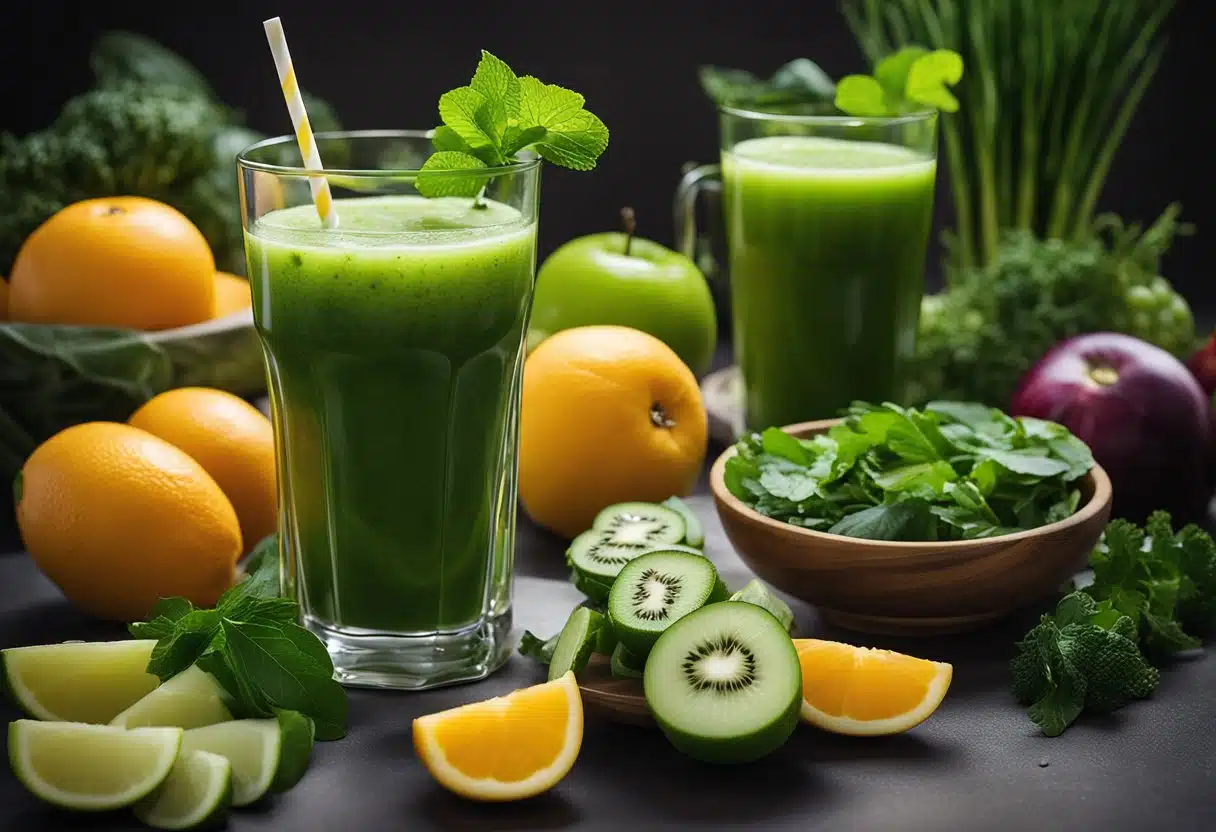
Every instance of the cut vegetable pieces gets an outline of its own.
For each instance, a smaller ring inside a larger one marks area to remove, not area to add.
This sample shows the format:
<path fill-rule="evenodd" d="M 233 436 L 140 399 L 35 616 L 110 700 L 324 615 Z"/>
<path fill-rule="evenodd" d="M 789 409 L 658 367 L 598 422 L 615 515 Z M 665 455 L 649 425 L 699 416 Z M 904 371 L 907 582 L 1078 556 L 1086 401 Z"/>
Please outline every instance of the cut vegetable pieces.
<path fill-rule="evenodd" d="M 9 694 L 28 716 L 41 720 L 104 724 L 156 688 L 160 681 L 146 670 L 155 639 L 105 642 L 75 642 L 11 648 L 0 651 L 0 677 Z"/>
<path fill-rule="evenodd" d="M 599 633 L 605 622 L 604 617 L 598 612 L 589 608 L 580 606 L 574 610 L 560 633 L 549 664 L 548 677 L 550 682 L 562 677 L 568 672 L 579 673 L 584 669 L 599 638 Z"/>
<path fill-rule="evenodd" d="M 678 497 L 673 496 L 664 501 L 662 505 L 680 514 L 685 524 L 684 543 L 699 550 L 704 544 L 704 533 L 702 524 L 687 504 Z"/>

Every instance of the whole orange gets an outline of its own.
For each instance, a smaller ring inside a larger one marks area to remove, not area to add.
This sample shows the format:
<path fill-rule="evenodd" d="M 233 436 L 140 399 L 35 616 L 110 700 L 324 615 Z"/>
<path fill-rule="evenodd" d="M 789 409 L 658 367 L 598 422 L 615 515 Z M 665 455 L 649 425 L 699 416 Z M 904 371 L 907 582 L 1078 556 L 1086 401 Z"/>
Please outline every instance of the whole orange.
<path fill-rule="evenodd" d="M 140 407 L 129 419 L 129 424 L 153 434 L 189 454 L 216 482 L 232 504 L 239 520 L 246 551 L 277 528 L 277 497 L 275 449 L 272 424 L 260 411 L 242 399 L 224 391 L 206 388 L 179 388 L 159 394 Z"/>
<path fill-rule="evenodd" d="M 212 253 L 202 233 L 182 213 L 163 203 L 140 197 L 114 197 L 81 201 L 65 207 L 43 223 L 25 240 L 14 262 L 10 279 L 10 318 L 15 321 L 160 330 L 193 324 L 209 319 L 213 313 L 215 264 Z"/>
<path fill-rule="evenodd" d="M 526 511 L 539 524 L 569 538 L 589 528 L 597 512 L 612 503 L 632 500 L 657 501 L 691 492 L 705 456 L 708 426 L 698 386 L 690 369 L 658 338 L 634 329 L 616 326 L 588 326 L 561 331 L 542 342 L 526 360 L 523 379 L 519 461 L 519 496 Z"/>
<path fill-rule="evenodd" d="M 123 423 L 95 422 L 71 426 L 43 442 L 26 461 L 14 484 L 17 520 L 24 545 L 39 568 L 84 612 L 101 618 L 128 621 L 144 618 L 160 597 L 182 596 L 201 607 L 211 607 L 233 582 L 242 539 L 235 511 L 213 478 L 184 451 L 144 431 Z"/>
<path fill-rule="evenodd" d="M 252 304 L 251 289 L 249 282 L 243 278 L 224 272 L 216 272 L 214 277 L 215 287 L 215 296 L 213 317 L 220 318 L 250 308 Z"/>

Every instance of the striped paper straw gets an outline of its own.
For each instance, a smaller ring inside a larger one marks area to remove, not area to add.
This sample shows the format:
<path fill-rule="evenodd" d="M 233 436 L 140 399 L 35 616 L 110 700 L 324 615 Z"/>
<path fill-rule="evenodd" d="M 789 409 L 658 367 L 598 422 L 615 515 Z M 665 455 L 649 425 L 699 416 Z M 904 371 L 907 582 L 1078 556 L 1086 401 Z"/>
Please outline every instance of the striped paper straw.
<path fill-rule="evenodd" d="M 264 27 L 288 109 L 295 131 L 305 169 L 312 171 L 324 171 L 293 67 L 280 18 L 275 17 L 264 21 Z M 310 176 L 309 181 L 314 202 L 323 224 L 326 228 L 337 228 L 338 219 L 327 179 L 321 176 Z"/>

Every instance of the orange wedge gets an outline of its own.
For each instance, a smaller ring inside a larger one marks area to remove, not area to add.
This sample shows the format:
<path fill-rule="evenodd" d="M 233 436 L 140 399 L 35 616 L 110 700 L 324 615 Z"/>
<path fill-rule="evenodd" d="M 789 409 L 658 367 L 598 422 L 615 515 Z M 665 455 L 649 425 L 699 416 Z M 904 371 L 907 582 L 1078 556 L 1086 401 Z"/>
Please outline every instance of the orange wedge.
<path fill-rule="evenodd" d="M 583 734 L 583 710 L 579 690 L 572 671 L 556 680 L 515 691 L 511 694 L 420 717 L 413 721 L 414 749 L 431 775 L 447 789 L 469 799 L 483 801 L 511 801 L 535 796 L 553 787 L 570 771 L 580 751 Z"/>
<path fill-rule="evenodd" d="M 795 639 L 794 643 L 800 659 L 803 681 L 802 720 L 830 732 L 856 736 L 873 736 L 895 734 L 911 729 L 932 715 L 944 698 L 952 679 L 952 665 L 913 657 L 895 652 L 813 639 Z"/>

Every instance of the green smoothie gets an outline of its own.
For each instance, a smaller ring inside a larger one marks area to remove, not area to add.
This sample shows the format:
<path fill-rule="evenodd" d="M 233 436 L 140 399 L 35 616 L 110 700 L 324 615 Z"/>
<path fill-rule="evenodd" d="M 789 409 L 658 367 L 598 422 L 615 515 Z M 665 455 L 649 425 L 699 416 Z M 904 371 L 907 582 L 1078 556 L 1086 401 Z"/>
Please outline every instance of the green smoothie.
<path fill-rule="evenodd" d="M 900 400 L 906 363 L 913 353 L 933 203 L 936 161 L 923 154 L 891 144 L 799 136 L 776 136 L 743 140 L 722 155 L 723 207 L 728 238 L 735 354 L 744 379 L 746 422 L 750 429 L 832 417 L 854 400 Z"/>
<path fill-rule="evenodd" d="M 341 630 L 418 634 L 459 630 L 477 624 L 485 606 L 491 563 L 504 517 L 513 517 L 513 497 L 509 496 L 517 437 L 509 414 L 518 401 L 518 375 L 535 265 L 536 227 L 513 208 L 492 201 L 477 210 L 469 199 L 393 196 L 338 200 L 339 229 L 323 230 L 312 205 L 274 211 L 257 220 L 246 239 L 256 323 L 265 346 L 277 440 L 286 537 L 297 554 L 292 577 L 305 615 Z"/>

